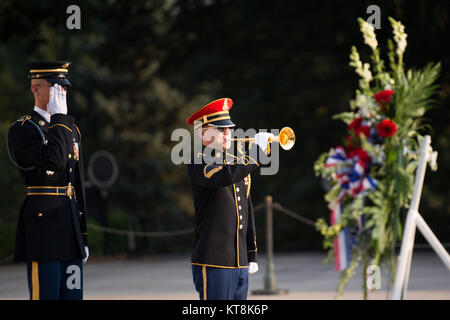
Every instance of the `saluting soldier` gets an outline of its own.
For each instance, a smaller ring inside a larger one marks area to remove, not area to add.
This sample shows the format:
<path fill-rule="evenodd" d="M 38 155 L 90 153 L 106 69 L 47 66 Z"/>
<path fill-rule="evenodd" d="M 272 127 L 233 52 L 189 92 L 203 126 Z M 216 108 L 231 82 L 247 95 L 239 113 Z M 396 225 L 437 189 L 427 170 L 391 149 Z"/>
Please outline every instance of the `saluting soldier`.
<path fill-rule="evenodd" d="M 28 63 L 28 68 L 31 88 L 35 101 L 34 111 L 14 122 L 8 132 L 7 141 L 8 152 L 13 163 L 18 167 L 26 187 L 26 197 L 20 209 L 16 238 L 14 261 L 27 263 L 27 274 L 30 299 L 35 300 L 44 299 L 67 299 L 80 300 L 83 296 L 83 280 L 82 263 L 86 262 L 89 255 L 86 222 L 86 206 L 85 201 L 83 155 L 81 148 L 81 134 L 74 122 L 74 118 L 68 114 L 66 99 L 67 89 L 71 84 L 67 78 L 70 61 Z"/>
<path fill-rule="evenodd" d="M 234 102 L 228 98 L 223 98 L 212 102 L 193 113 L 187 120 L 188 124 L 194 126 L 195 134 L 198 134 L 202 142 L 202 153 L 193 154 L 191 164 L 188 165 L 188 175 L 192 190 L 196 217 L 195 236 L 191 261 L 194 284 L 201 300 L 246 300 L 248 290 L 248 275 L 258 271 L 255 223 L 250 193 L 251 183 L 251 178 L 250 174 L 266 161 L 261 159 L 265 157 L 269 139 L 274 134 L 266 133 L 258 133 L 255 137 L 255 142 L 246 153 L 237 155 L 226 152 L 231 146 L 231 128 L 235 126 L 230 117 L 229 112 Z M 218 161 L 206 160 L 208 156 Z"/>

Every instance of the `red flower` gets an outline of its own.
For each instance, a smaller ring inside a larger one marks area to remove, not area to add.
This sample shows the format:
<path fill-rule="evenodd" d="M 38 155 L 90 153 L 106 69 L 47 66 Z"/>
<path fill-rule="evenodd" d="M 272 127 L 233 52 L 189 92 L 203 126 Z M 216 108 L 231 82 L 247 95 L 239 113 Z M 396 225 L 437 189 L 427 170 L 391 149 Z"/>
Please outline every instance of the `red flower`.
<path fill-rule="evenodd" d="M 366 163 L 369 163 L 370 161 L 370 157 L 366 151 L 362 149 L 360 149 L 358 153 L 358 156 L 360 160 Z"/>
<path fill-rule="evenodd" d="M 358 138 L 361 132 L 362 133 L 367 137 L 369 137 L 370 133 L 370 128 L 371 127 L 362 125 L 362 122 L 363 120 L 360 116 L 359 118 L 355 118 L 350 124 L 348 127 L 349 132 L 350 131 L 354 131 L 355 134 Z"/>
<path fill-rule="evenodd" d="M 350 135 L 346 137 L 346 141 L 347 141 L 346 147 L 348 151 L 348 153 L 352 153 L 354 150 L 358 148 L 358 144 L 356 144 L 351 135 Z"/>
<path fill-rule="evenodd" d="M 359 136 L 361 132 L 362 133 L 366 136 L 364 137 L 369 137 L 370 135 L 370 127 L 368 126 L 362 126 L 357 130 L 355 130 L 355 134 L 358 136 Z"/>
<path fill-rule="evenodd" d="M 359 147 L 351 149 L 351 151 L 349 150 L 348 158 L 352 158 L 359 154 L 360 153 L 362 149 L 361 147 Z"/>
<path fill-rule="evenodd" d="M 392 100 L 392 95 L 393 95 L 395 91 L 393 90 L 384 90 L 374 94 L 374 98 L 380 106 L 380 108 L 382 112 L 386 112 L 386 104 L 391 102 Z"/>
<path fill-rule="evenodd" d="M 378 123 L 377 126 L 378 135 L 383 138 L 392 136 L 396 133 L 397 129 L 395 122 L 390 119 L 385 119 Z"/>
<path fill-rule="evenodd" d="M 363 119 L 360 117 L 358 118 L 356 118 L 349 124 L 348 129 L 350 131 L 354 131 L 352 130 L 358 129 L 362 126 L 361 125 Z"/>
<path fill-rule="evenodd" d="M 374 94 L 374 98 L 380 105 L 384 105 L 391 102 L 392 98 L 392 94 L 393 95 L 395 91 L 393 90 L 384 90 Z"/>

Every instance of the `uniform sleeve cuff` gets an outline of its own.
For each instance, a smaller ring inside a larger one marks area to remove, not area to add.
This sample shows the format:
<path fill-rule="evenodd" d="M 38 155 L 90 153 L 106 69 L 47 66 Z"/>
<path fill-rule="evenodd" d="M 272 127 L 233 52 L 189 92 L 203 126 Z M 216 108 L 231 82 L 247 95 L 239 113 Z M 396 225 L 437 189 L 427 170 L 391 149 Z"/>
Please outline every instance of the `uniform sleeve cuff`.
<path fill-rule="evenodd" d="M 82 235 L 82 239 L 83 239 L 84 246 L 88 246 L 88 235 L 86 234 L 84 235 Z"/>
<path fill-rule="evenodd" d="M 53 114 L 50 119 L 50 124 L 58 123 L 67 124 L 71 124 L 73 123 L 73 119 L 70 115 L 59 113 L 55 114 Z"/>
<path fill-rule="evenodd" d="M 248 252 L 248 262 L 257 262 L 257 252 Z"/>

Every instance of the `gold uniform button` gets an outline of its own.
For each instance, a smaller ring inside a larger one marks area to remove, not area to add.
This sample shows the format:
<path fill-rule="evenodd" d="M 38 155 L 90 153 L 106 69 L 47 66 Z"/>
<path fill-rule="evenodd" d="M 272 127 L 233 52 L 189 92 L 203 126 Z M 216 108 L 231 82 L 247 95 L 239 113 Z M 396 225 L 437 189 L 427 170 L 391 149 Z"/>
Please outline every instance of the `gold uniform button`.
<path fill-rule="evenodd" d="M 69 160 L 72 156 L 70 153 L 68 156 Z"/>
<path fill-rule="evenodd" d="M 241 214 L 240 217 L 241 221 L 243 218 L 243 216 Z"/>
<path fill-rule="evenodd" d="M 72 168 L 70 168 L 69 172 L 72 172 Z"/>
<path fill-rule="evenodd" d="M 242 209 L 240 205 L 239 208 L 240 211 Z"/>
<path fill-rule="evenodd" d="M 41 217 L 44 215 L 42 213 L 38 213 L 38 216 Z"/>
<path fill-rule="evenodd" d="M 239 227 L 239 229 L 241 229 L 242 231 L 243 227 L 243 226 L 242 223 Z"/>
<path fill-rule="evenodd" d="M 239 197 L 241 196 L 238 196 L 238 200 L 239 202 L 241 198 Z"/>
<path fill-rule="evenodd" d="M 238 188 L 237 186 L 236 191 L 239 192 L 239 187 Z"/>

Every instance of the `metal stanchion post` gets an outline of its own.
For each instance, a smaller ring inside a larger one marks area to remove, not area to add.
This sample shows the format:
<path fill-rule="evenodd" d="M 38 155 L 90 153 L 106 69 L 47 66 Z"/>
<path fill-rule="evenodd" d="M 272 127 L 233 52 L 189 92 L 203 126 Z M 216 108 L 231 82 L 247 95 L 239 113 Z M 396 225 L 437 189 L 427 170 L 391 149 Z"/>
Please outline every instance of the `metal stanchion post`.
<path fill-rule="evenodd" d="M 272 200 L 272 196 L 267 196 L 265 200 L 266 206 L 266 247 L 267 263 L 265 277 L 265 289 L 269 291 L 274 291 L 276 287 L 276 281 L 274 268 L 273 251 L 273 219 Z"/>
<path fill-rule="evenodd" d="M 252 291 L 252 294 L 257 295 L 266 295 L 287 294 L 289 290 L 283 289 L 276 289 L 276 285 L 275 268 L 273 254 L 273 203 L 271 195 L 265 197 L 266 211 L 266 263 L 264 281 L 264 289 L 261 289 Z"/>

